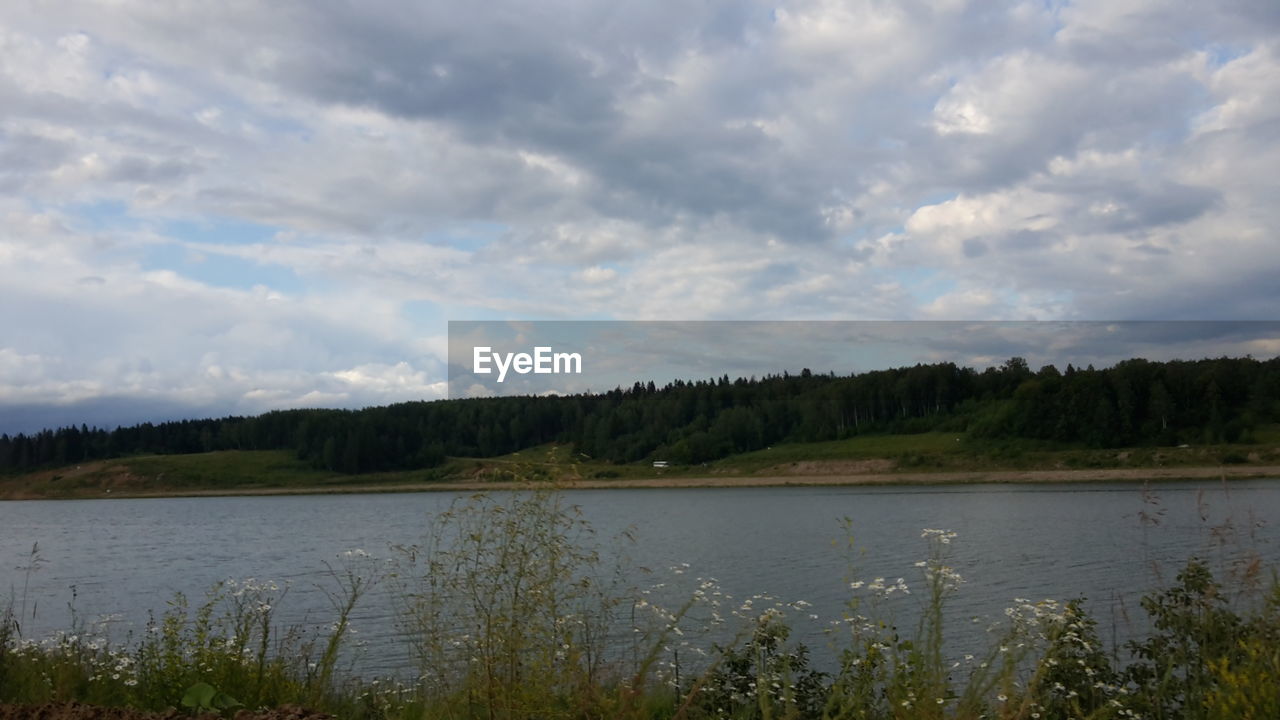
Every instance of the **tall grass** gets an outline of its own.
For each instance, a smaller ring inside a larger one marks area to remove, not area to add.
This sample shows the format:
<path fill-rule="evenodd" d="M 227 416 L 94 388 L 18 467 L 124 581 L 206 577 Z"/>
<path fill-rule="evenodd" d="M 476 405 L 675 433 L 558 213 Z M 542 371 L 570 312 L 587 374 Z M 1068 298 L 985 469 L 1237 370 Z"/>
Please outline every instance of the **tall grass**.
<path fill-rule="evenodd" d="M 436 518 L 421 544 L 394 548 L 390 561 L 375 561 L 360 550 L 343 555 L 333 574 L 332 618 L 324 628 L 280 628 L 274 617 L 287 592 L 268 582 L 224 582 L 194 607 L 180 595 L 138 635 L 115 642 L 84 626 L 39 641 L 23 637 L 19 623 L 26 599 L 13 596 L 0 624 L 0 701 L 27 703 L 70 700 L 159 710 L 179 705 L 188 689 L 203 682 L 248 708 L 303 704 L 347 718 L 629 718 L 855 719 L 1275 718 L 1280 715 L 1280 585 L 1250 572 L 1252 593 L 1243 598 L 1223 587 L 1203 562 L 1192 560 L 1169 586 L 1142 600 L 1151 627 L 1119 652 L 1107 651 L 1082 603 L 1015 600 L 984 651 L 962 656 L 949 646 L 948 603 L 964 586 L 951 558 L 956 534 L 929 528 L 922 533 L 922 560 L 898 579 L 848 577 L 849 599 L 841 616 L 827 620 L 837 661 L 820 668 L 791 636 L 793 624 L 811 613 L 806 603 L 730 597 L 710 578 L 694 578 L 685 601 L 664 608 L 653 589 L 633 586 L 635 570 L 617 562 L 574 507 L 553 489 L 469 498 Z M 397 600 L 402 634 L 418 663 L 412 679 L 360 679 L 339 660 L 347 655 L 352 613 L 369 591 L 381 583 Z M 904 633 L 886 615 L 887 601 L 907 593 L 917 597 L 922 611 L 914 628 Z M 683 568 L 674 568 L 675 579 L 690 579 Z"/>
<path fill-rule="evenodd" d="M 209 684 L 248 707 L 275 707 L 286 704 L 309 704 L 349 712 L 359 696 L 334 678 L 337 650 L 344 641 L 349 615 L 373 575 L 348 567 L 346 575 L 335 575 L 346 603 L 335 608 L 335 621 L 326 629 L 282 628 L 274 621 L 275 610 L 287 592 L 273 582 L 227 581 L 212 588 L 203 601 L 193 607 L 184 595 L 176 594 L 160 617 L 152 617 L 140 633 L 118 641 L 109 637 L 104 628 L 73 620 L 72 628 L 41 639 L 23 637 L 12 603 L 0 617 L 0 701 L 20 703 L 71 701 L 154 710 L 179 706 L 188 689 L 199 682 Z"/>
<path fill-rule="evenodd" d="M 617 592 L 621 575 L 605 571 L 591 529 L 559 495 L 545 490 L 497 497 L 479 494 L 438 517 L 427 540 L 421 545 L 396 548 L 398 562 L 394 578 L 405 636 L 412 641 L 420 669 L 420 691 L 440 714 L 452 717 L 481 716 L 511 718 L 570 714 L 599 705 L 605 685 L 616 678 L 609 657 L 609 634 L 624 596 Z"/>

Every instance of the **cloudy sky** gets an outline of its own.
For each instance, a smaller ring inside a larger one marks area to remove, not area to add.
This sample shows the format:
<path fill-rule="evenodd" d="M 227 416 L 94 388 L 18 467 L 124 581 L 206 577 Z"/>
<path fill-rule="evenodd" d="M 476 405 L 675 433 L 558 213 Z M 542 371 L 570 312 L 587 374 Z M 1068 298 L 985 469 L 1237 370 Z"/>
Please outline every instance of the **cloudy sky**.
<path fill-rule="evenodd" d="M 0 12 L 0 431 L 82 420 L 106 423 L 302 406 L 355 406 L 442 395 L 448 319 L 1276 319 L 1280 292 L 1280 5 L 1273 0 L 868 1 L 756 3 L 750 1 L 434 3 L 383 0 L 258 2 L 5 0 Z"/>

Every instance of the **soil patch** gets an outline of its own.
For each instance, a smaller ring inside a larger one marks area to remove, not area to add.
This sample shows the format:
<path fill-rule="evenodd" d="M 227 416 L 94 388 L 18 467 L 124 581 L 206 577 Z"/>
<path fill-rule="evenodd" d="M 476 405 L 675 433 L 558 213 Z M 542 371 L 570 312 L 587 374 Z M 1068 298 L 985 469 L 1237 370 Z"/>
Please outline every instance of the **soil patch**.
<path fill-rule="evenodd" d="M 563 480 L 557 486 L 564 489 L 725 487 L 953 484 L 978 483 L 1060 483 L 1109 481 L 1132 482 L 1171 480 L 1254 478 L 1280 478 L 1280 465 L 1233 465 L 1225 466 L 1039 470 L 1035 471 L 1006 471 L 876 472 L 861 468 L 856 473 L 788 474 L 729 476 L 622 478 L 591 478 Z M 96 497 L 194 497 L 372 493 L 437 491 L 456 492 L 528 489 L 545 483 L 469 479 L 461 481 L 365 484 L 184 490 L 122 489 L 112 494 Z M 5 499 L 25 499 L 20 493 L 8 493 Z"/>
<path fill-rule="evenodd" d="M 896 463 L 893 459 L 877 458 L 861 460 L 833 460 L 799 461 L 769 468 L 760 472 L 761 475 L 790 475 L 803 476 L 826 475 L 851 476 L 888 473 L 895 469 Z"/>

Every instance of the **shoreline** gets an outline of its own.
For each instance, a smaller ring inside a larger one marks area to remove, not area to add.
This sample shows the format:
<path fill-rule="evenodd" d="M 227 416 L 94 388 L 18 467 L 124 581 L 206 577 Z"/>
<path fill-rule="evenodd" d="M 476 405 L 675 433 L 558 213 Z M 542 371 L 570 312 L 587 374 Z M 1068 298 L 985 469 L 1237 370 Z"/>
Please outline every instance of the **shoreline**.
<path fill-rule="evenodd" d="M 476 492 L 494 490 L 504 491 L 553 486 L 562 489 L 658 489 L 715 488 L 905 486 L 1001 484 L 1018 485 L 1125 482 L 1173 481 L 1280 478 L 1280 466 L 1189 466 L 1161 468 L 1123 468 L 1072 470 L 1015 470 L 791 475 L 655 477 L 620 479 L 585 479 L 543 483 L 455 481 L 428 483 L 377 483 L 282 487 L 262 487 L 214 488 L 194 490 L 127 490 L 77 494 L 73 496 L 53 497 L 48 496 L 2 497 L 1 501 L 111 499 L 357 494 L 420 492 Z"/>

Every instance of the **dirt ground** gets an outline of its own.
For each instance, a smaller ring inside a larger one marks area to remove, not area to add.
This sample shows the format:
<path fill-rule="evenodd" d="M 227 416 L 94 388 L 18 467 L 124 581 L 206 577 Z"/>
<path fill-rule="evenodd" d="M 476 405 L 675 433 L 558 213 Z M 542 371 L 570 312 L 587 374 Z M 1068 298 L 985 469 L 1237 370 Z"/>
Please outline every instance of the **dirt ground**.
<path fill-rule="evenodd" d="M 159 713 L 123 708 L 109 708 L 76 703 L 52 703 L 41 705 L 0 705 L 0 720 L 173 720 L 184 719 L 189 720 L 193 717 L 175 709 Z M 278 709 L 262 712 L 239 711 L 234 716 L 235 720 L 333 720 L 333 716 L 294 706 L 284 706 Z M 221 720 L 220 716 L 206 713 L 196 716 L 196 720 Z"/>
<path fill-rule="evenodd" d="M 1174 480 L 1267 478 L 1280 478 L 1280 466 L 1227 466 L 1217 467 L 1126 468 L 1082 470 L 990 471 L 956 472 L 733 476 L 590 479 L 562 482 L 557 486 L 564 489 L 755 487 L 782 486 L 911 485 L 988 483 L 1013 483 L 1132 482 Z M 263 488 L 217 491 L 204 490 L 164 493 L 136 493 L 137 497 L 160 496 L 185 497 L 231 495 L 328 494 L 431 491 L 477 491 L 527 489 L 528 483 L 455 481 L 434 483 L 351 485 L 321 487 Z"/>
<path fill-rule="evenodd" d="M 558 486 L 565 489 L 753 487 L 778 486 L 920 485 L 983 483 L 1016 483 L 1131 482 L 1210 479 L 1280 478 L 1280 466 L 1266 465 L 1191 467 L 1186 466 L 1133 468 L 922 472 L 918 473 L 886 472 L 892 461 L 812 461 L 769 469 L 758 475 L 695 477 L 666 477 L 563 480 Z M 525 489 L 529 484 L 503 481 L 465 480 L 428 483 L 347 484 L 311 487 L 292 486 L 284 488 L 231 488 L 224 490 L 144 490 L 122 486 L 112 494 L 88 492 L 76 497 L 176 497 L 329 494 L 442 491 L 477 491 Z M 0 498 L 11 500 L 33 499 L 41 496 L 0 492 Z"/>
<path fill-rule="evenodd" d="M 866 459 L 864 460 L 842 460 L 798 461 L 766 470 L 761 474 L 770 475 L 803 476 L 825 475 L 848 476 L 889 473 L 895 469 L 895 461 L 888 459 Z"/>

